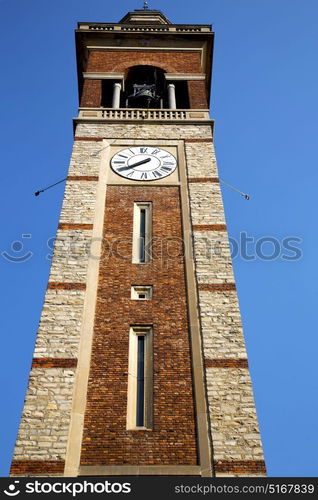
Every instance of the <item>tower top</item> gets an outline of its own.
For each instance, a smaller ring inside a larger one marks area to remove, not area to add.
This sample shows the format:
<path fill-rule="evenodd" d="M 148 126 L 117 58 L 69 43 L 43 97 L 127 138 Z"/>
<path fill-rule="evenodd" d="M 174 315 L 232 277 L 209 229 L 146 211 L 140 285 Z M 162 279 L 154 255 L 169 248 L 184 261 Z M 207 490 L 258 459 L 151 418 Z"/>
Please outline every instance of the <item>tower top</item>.
<path fill-rule="evenodd" d="M 147 2 L 144 2 L 144 6 L 143 9 L 136 9 L 133 11 L 127 13 L 119 22 L 121 24 L 131 23 L 144 24 L 172 24 L 161 11 L 157 10 L 150 10 Z"/>
<path fill-rule="evenodd" d="M 79 22 L 75 31 L 77 56 L 79 94 L 82 95 L 83 82 L 85 78 L 91 78 L 87 73 L 94 73 L 94 79 L 98 78 L 97 71 L 89 69 L 93 66 L 87 66 L 91 54 L 95 54 L 91 59 L 95 57 L 108 58 L 108 70 L 100 70 L 101 73 L 123 73 L 120 63 L 116 57 L 121 51 L 127 52 L 137 60 L 138 58 L 141 65 L 149 64 L 149 58 L 153 57 L 157 60 L 155 66 L 160 66 L 160 54 L 170 54 L 170 63 L 165 65 L 165 72 L 174 74 L 179 72 L 174 65 L 175 53 L 185 61 L 189 54 L 196 54 L 197 60 L 196 69 L 188 70 L 197 75 L 194 79 L 200 79 L 204 75 L 205 83 L 208 99 L 210 94 L 212 61 L 214 33 L 210 24 L 176 24 L 171 22 L 161 11 L 149 9 L 147 3 L 144 8 L 134 10 L 126 13 L 119 22 Z M 102 74 L 101 80 L 111 76 Z M 125 68 L 124 73 L 129 66 L 129 59 Z M 189 74 L 185 69 L 182 73 Z M 104 54 L 98 56 L 96 52 Z"/>

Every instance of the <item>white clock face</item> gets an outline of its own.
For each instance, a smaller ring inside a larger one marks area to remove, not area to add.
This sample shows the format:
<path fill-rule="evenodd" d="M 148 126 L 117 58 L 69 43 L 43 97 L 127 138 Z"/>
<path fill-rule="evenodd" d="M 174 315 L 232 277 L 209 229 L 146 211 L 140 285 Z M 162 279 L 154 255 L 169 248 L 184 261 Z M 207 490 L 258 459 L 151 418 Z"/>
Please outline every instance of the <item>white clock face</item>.
<path fill-rule="evenodd" d="M 111 161 L 111 167 L 117 174 L 132 180 L 141 181 L 152 181 L 164 178 L 172 173 L 177 168 L 177 160 L 172 154 L 162 149 L 151 146 L 135 146 L 120 151 L 114 155 Z"/>

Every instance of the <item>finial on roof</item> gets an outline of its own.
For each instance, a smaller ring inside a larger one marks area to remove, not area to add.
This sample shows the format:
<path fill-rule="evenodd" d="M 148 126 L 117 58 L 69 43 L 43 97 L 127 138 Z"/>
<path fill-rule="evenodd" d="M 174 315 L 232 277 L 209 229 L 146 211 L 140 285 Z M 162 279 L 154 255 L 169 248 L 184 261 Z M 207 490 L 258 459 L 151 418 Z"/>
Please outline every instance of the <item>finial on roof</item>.
<path fill-rule="evenodd" d="M 143 9 L 145 10 L 149 9 L 148 2 L 146 1 L 144 1 L 144 4 Z"/>

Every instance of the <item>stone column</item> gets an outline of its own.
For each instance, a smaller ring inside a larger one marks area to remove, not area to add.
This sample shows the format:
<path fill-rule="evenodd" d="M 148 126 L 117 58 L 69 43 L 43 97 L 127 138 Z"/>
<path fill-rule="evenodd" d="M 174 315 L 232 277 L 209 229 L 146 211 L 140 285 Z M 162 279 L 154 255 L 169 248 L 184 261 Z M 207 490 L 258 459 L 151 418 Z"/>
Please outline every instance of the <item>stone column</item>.
<path fill-rule="evenodd" d="M 176 102 L 175 89 L 175 85 L 171 83 L 169 84 L 168 85 L 168 101 L 169 109 L 176 109 Z"/>
<path fill-rule="evenodd" d="M 114 83 L 113 89 L 112 108 L 119 108 L 120 106 L 120 101 L 121 83 L 116 82 L 118 83 Z"/>

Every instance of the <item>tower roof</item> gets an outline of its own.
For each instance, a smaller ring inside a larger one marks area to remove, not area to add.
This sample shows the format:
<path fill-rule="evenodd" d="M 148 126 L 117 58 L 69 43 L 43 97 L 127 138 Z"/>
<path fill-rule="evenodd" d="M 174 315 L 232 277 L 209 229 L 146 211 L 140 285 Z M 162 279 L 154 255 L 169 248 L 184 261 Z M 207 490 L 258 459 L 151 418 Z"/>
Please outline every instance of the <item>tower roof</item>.
<path fill-rule="evenodd" d="M 135 23 L 140 24 L 172 24 L 162 13 L 162 12 L 158 10 L 142 9 L 135 9 L 135 10 L 127 13 L 119 22 L 119 24 Z"/>

